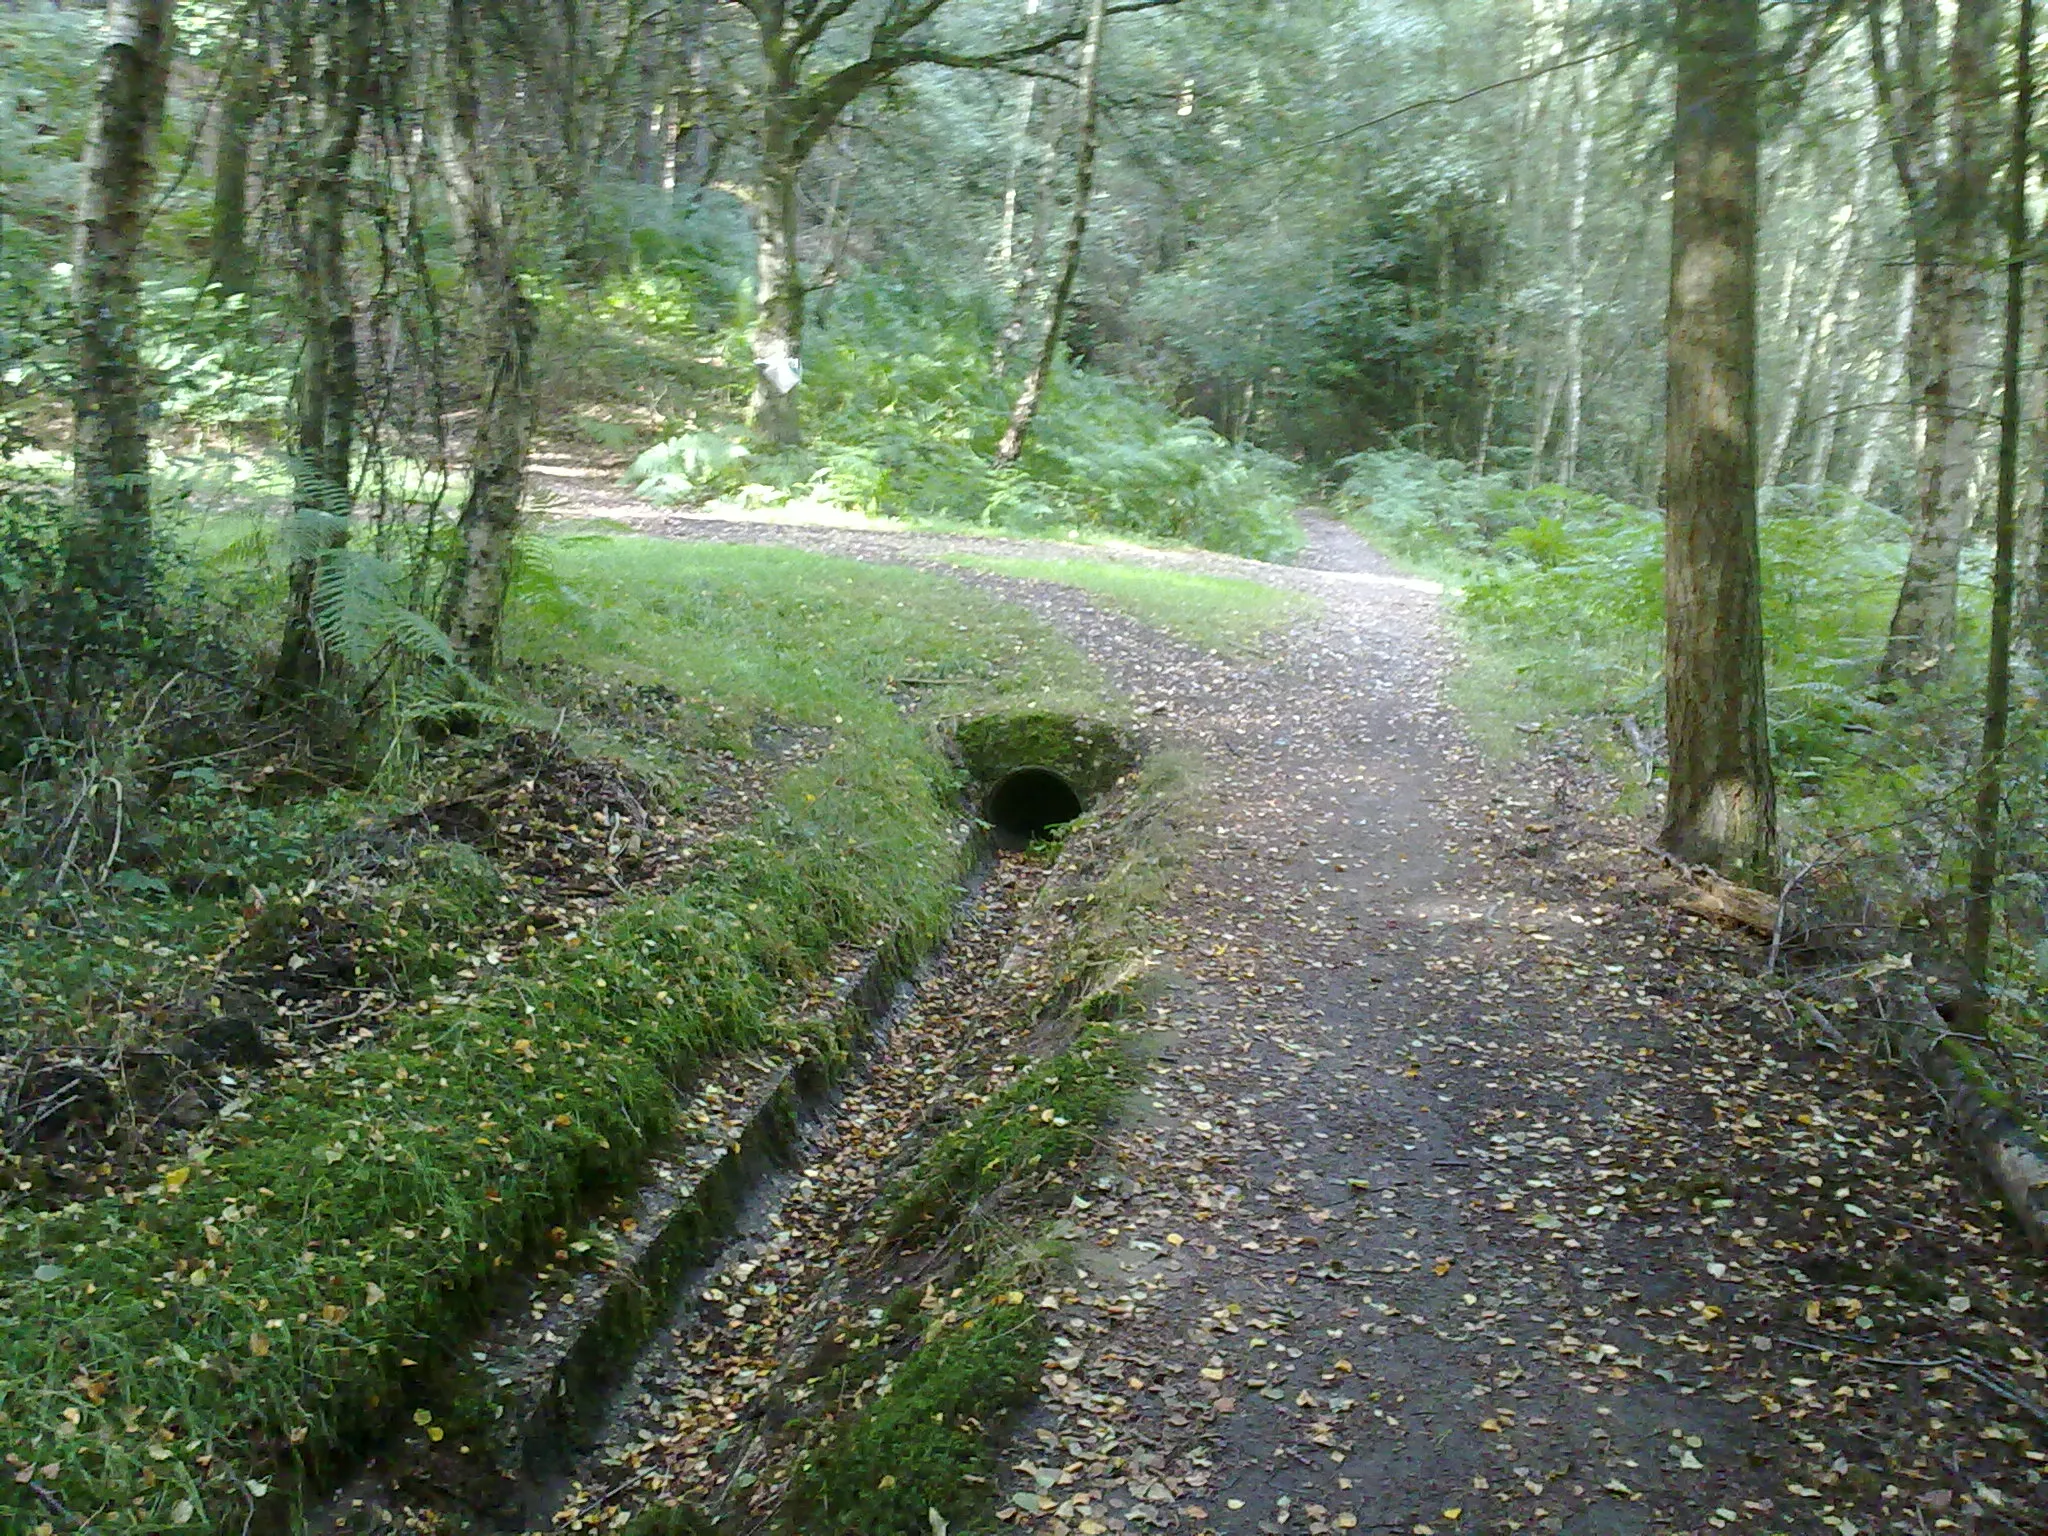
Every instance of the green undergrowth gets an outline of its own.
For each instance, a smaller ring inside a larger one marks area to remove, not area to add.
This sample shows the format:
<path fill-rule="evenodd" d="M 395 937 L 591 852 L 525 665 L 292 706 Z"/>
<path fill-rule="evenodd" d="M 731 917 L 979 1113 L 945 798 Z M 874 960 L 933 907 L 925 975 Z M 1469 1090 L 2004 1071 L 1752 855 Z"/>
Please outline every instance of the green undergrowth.
<path fill-rule="evenodd" d="M 1034 1274 L 989 1274 L 938 1304 L 927 1321 L 912 1307 L 898 1307 L 924 1323 L 915 1330 L 884 1320 L 842 1376 L 864 1378 L 854 1411 L 796 1469 L 776 1527 L 808 1536 L 928 1536 L 937 1528 L 959 1533 L 982 1528 L 1000 1475 L 993 1442 L 1005 1416 L 1032 1400 L 1047 1336 L 1033 1299 L 1010 1283 L 1029 1284 Z M 910 1288 L 900 1300 L 915 1304 L 921 1293 Z"/>
<path fill-rule="evenodd" d="M 1892 932 L 1936 976 L 1953 975 L 1960 942 L 1960 903 L 1973 839 L 1966 823 L 1979 738 L 1987 595 L 1982 550 L 1965 553 L 1958 649 L 1947 677 L 1887 690 L 1875 682 L 1905 557 L 1904 521 L 1888 509 L 1811 489 L 1772 493 L 1759 520 L 1770 717 L 1783 868 L 1800 873 L 1793 899 L 1819 926 Z M 1660 514 L 1556 485 L 1533 488 L 1413 453 L 1377 453 L 1352 461 L 1337 509 L 1383 548 L 1456 586 L 1453 603 L 1470 663 L 1454 686 L 1474 732 L 1504 756 L 1552 741 L 1605 754 L 1629 811 L 1647 808 L 1644 756 L 1661 759 L 1663 576 Z M 2048 1111 L 2048 1075 L 2037 1069 L 2048 1024 L 2041 1000 L 2048 955 L 2037 918 L 2048 883 L 2048 842 L 2040 834 L 2048 743 L 2034 713 L 2020 710 L 2008 751 L 2004 907 L 1996 950 L 2001 1008 L 1991 1033 L 2005 1046 L 2016 1093 L 2038 1115 Z M 2020 688 L 2039 689 L 2039 672 L 2021 655 Z"/>
<path fill-rule="evenodd" d="M 952 564 L 1004 576 L 1069 586 L 1101 598 L 1109 606 L 1203 648 L 1230 655 L 1256 654 L 1275 636 L 1318 613 L 1321 605 L 1314 596 L 1271 586 L 1256 580 L 1078 558 L 1031 558 L 960 554 L 947 557 Z"/>
<path fill-rule="evenodd" d="M 1557 718 L 1633 718 L 1648 733 L 1660 728 L 1662 710 L 1662 530 L 1659 512 L 1556 486 L 1525 488 L 1507 476 L 1476 476 L 1461 466 L 1412 453 L 1375 453 L 1352 461 L 1336 510 L 1389 552 L 1458 587 L 1453 606 L 1475 659 L 1467 694 L 1495 743 L 1514 740 L 1513 730 Z M 1831 782 L 1837 789 L 1872 763 L 1870 735 L 1901 718 L 1872 696 L 1870 678 L 1883 649 L 1904 550 L 1903 524 L 1892 512 L 1848 499 L 1783 496 L 1765 507 L 1760 526 L 1773 745 L 1782 777 L 1797 793 Z"/>
<path fill-rule="evenodd" d="M 940 930 L 953 900 L 957 779 L 928 720 L 985 706 L 1085 698 L 1097 684 L 1083 663 L 1031 617 L 942 579 L 786 552 L 585 536 L 547 549 L 550 577 L 521 603 L 510 648 L 531 709 L 559 696 L 559 721 L 578 716 L 584 754 L 670 756 L 671 812 L 688 813 L 687 752 L 712 747 L 745 755 L 755 740 L 806 729 L 821 742 L 692 863 L 687 877 L 628 894 L 580 926 L 484 956 L 450 930 L 419 977 L 393 980 L 407 1003 L 359 1047 L 259 1086 L 119 1189 L 0 1213 L 0 1439 L 13 1475 L 0 1481 L 0 1522 L 40 1520 L 61 1504 L 72 1530 L 230 1529 L 287 1496 L 295 1467 L 319 1476 L 351 1438 L 412 1406 L 492 1279 L 590 1192 L 625 1180 L 674 1114 L 674 1081 L 708 1058 L 736 1050 L 807 1050 L 782 1006 L 818 974 L 837 944 Z M 501 906 L 487 854 L 449 837 L 429 841 L 406 878 L 433 891 L 376 903 L 391 929 L 363 937 L 418 945 L 423 900 L 459 931 L 467 921 L 455 896 L 486 909 Z M 97 933 L 145 932 L 180 892 L 105 890 L 96 901 Z M 660 698 L 669 721 L 606 738 L 605 692 Z M 378 799 L 336 790 L 342 822 L 389 817 L 405 786 L 386 782 Z M 312 838 L 275 873 L 320 883 L 334 841 Z M 286 934 L 299 896 L 290 888 L 265 909 Z M 98 997 L 103 977 L 68 980 L 78 999 Z"/>
<path fill-rule="evenodd" d="M 558 348 L 565 359 L 582 355 L 587 332 L 603 332 L 593 345 L 610 361 L 610 380 L 593 376 L 585 359 L 573 364 L 584 387 L 613 397 L 582 412 L 575 430 L 600 447 L 642 446 L 629 477 L 644 496 L 671 503 L 729 502 L 752 508 L 801 503 L 878 517 L 1055 535 L 1112 535 L 1201 546 L 1264 559 L 1285 558 L 1299 548 L 1300 471 L 1278 457 L 1228 441 L 1202 422 L 1181 418 L 1128 381 L 1062 366 L 1018 465 L 1001 471 L 991 464 L 1017 387 L 990 367 L 995 325 L 976 305 L 880 284 L 848 283 L 808 329 L 802 390 L 806 440 L 800 449 L 767 451 L 749 442 L 740 421 L 751 380 L 738 278 L 729 252 L 675 251 L 612 281 L 597 299 L 577 298 L 575 346 Z"/>
<path fill-rule="evenodd" d="M 1185 826 L 1196 790 L 1188 763 L 1163 756 L 1069 834 L 1060 875 L 1039 895 L 1022 958 L 1018 1027 L 1029 1030 L 1029 1046 L 1001 1068 L 968 1112 L 936 1136 L 885 1197 L 882 1218 L 890 1245 L 947 1277 L 900 1290 L 843 1367 L 828 1401 L 852 1406 L 818 1430 L 794 1469 L 778 1528 L 823 1536 L 925 1536 L 942 1525 L 956 1533 L 991 1529 L 1002 1472 L 997 1457 L 1007 1414 L 1032 1400 L 1048 1336 L 1035 1296 L 1057 1278 L 1063 1251 L 1045 1216 L 1080 1189 L 1123 1102 L 1142 1077 L 1157 921 L 1186 857 Z"/>

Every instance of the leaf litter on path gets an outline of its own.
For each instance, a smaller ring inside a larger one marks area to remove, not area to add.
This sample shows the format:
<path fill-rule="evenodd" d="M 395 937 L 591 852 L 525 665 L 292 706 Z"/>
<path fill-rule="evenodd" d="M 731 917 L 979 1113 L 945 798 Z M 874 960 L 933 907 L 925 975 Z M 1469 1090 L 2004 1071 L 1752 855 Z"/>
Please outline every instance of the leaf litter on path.
<path fill-rule="evenodd" d="M 2037 1267 L 1919 1085 L 1868 1055 L 1831 1049 L 1773 1007 L 1752 946 L 1658 899 L 1634 829 L 1581 811 L 1574 768 L 1533 759 L 1502 780 L 1461 733 L 1441 691 L 1452 658 L 1428 593 L 1377 576 L 1372 554 L 1344 529 L 1312 522 L 1311 570 L 1269 573 L 1327 599 L 1279 659 L 1252 663 L 1201 654 L 1060 589 L 975 578 L 1056 618 L 1137 703 L 1211 760 L 1220 808 L 1169 921 L 1170 1036 L 1093 1189 L 1061 1221 L 1075 1258 L 1070 1282 L 1048 1294 L 1053 1333 L 1040 1405 L 1015 1426 L 999 1519 L 1017 1528 L 1076 1536 L 1132 1531 L 1239 1532 L 2037 1532 L 2048 1527 L 2048 1387 Z M 919 560 L 935 537 L 699 525 L 668 531 L 800 543 L 858 557 Z"/>

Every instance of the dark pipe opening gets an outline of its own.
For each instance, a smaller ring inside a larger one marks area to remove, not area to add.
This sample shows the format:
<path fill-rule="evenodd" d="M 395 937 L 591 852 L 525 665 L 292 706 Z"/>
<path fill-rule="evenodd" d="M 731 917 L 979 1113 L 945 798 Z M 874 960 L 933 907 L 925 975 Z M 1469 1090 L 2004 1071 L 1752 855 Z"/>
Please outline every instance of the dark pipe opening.
<path fill-rule="evenodd" d="M 983 801 L 983 815 L 993 828 L 1000 846 L 1017 848 L 1080 816 L 1084 808 L 1078 792 L 1066 778 L 1051 769 L 1028 766 L 1006 774 L 991 787 Z"/>

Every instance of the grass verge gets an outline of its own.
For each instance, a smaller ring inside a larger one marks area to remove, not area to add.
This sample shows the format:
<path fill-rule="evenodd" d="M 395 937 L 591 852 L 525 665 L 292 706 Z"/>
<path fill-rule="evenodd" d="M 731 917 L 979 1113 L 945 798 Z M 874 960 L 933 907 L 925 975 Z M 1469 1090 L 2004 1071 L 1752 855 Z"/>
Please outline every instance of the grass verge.
<path fill-rule="evenodd" d="M 1082 559 L 960 555 L 948 556 L 949 563 L 1002 576 L 1065 585 L 1103 599 L 1108 606 L 1205 649 L 1233 656 L 1257 652 L 1275 635 L 1319 613 L 1321 605 L 1315 597 L 1251 580 Z"/>
<path fill-rule="evenodd" d="M 839 1405 L 836 1415 L 809 1426 L 809 1443 L 794 1465 L 777 1528 L 825 1536 L 918 1536 L 988 1527 L 1001 1489 L 997 1452 L 1006 1415 L 1032 1399 L 1048 1336 L 1035 1294 L 1052 1274 L 1060 1253 L 1043 1215 L 1078 1190 L 1125 1098 L 1141 1077 L 1154 921 L 1185 859 L 1182 829 L 1195 788 L 1185 762 L 1156 758 L 1124 792 L 1070 835 L 1064 874 L 1041 894 L 1031 922 L 1036 935 L 1019 950 L 1020 1024 L 1036 1045 L 1007 1064 L 950 1127 L 933 1139 L 883 1202 L 892 1247 L 925 1278 L 900 1290 L 861 1336 L 823 1401 Z"/>
<path fill-rule="evenodd" d="M 372 1039 L 261 1086 L 132 1178 L 78 1198 L 13 1205 L 0 1218 L 0 1507 L 11 1529 L 169 1531 L 267 1524 L 299 1475 L 317 1480 L 365 1429 L 412 1410 L 414 1394 L 493 1283 L 589 1190 L 627 1178 L 674 1113 L 676 1079 L 732 1049 L 804 1050 L 779 1006 L 818 972 L 835 947 L 907 925 L 937 932 L 952 900 L 955 774 L 922 716 L 1087 695 L 1095 684 L 1083 663 L 1028 616 L 944 580 L 785 552 L 584 537 L 546 544 L 511 647 L 543 702 L 582 707 L 582 690 L 659 691 L 670 724 L 612 744 L 624 753 L 713 745 L 742 754 L 779 730 L 819 732 L 823 748 L 779 778 L 751 816 L 715 836 L 681 877 L 612 905 L 587 924 L 486 956 L 441 944 L 458 991 L 413 990 Z M 165 890 L 110 891 L 91 916 L 98 939 L 147 930 L 187 897 Z M 388 786 L 378 806 L 338 790 L 327 809 L 352 825 L 407 798 Z M 321 879 L 328 845 L 317 839 L 279 865 L 279 880 Z M 103 996 L 104 976 L 50 982 L 49 1006 Z M 402 939 L 403 902 L 376 907 Z"/>

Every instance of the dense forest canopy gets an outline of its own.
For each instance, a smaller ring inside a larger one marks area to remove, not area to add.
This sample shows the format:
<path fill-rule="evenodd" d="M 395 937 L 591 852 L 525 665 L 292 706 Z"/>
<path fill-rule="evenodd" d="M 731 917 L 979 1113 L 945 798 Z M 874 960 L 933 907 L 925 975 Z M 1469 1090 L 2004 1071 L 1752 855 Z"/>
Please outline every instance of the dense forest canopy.
<path fill-rule="evenodd" d="M 1047 283 L 1070 199 L 1081 13 L 1070 6 L 954 2 L 939 6 L 632 6 L 422 8 L 186 7 L 174 18 L 169 101 L 147 251 L 157 341 L 205 360 L 216 399 L 171 380 L 172 417 L 278 419 L 281 369 L 253 367 L 260 338 L 290 344 L 282 314 L 324 91 L 354 92 L 364 124 L 349 163 L 363 318 L 393 328 L 386 354 L 406 369 L 377 383 L 394 422 L 424 419 L 417 378 L 435 359 L 407 330 L 475 320 L 437 280 L 459 237 L 445 144 L 469 78 L 482 146 L 502 161 L 509 234 L 527 282 L 593 289 L 635 270 L 690 271 L 698 303 L 738 305 L 789 226 L 812 310 L 828 315 L 842 286 L 946 323 L 1000 330 Z M 1136 380 L 1230 436 L 1320 465 L 1396 447 L 1650 503 L 1659 478 L 1670 57 L 1655 15 L 1597 3 L 1212 6 L 1110 6 L 1092 230 L 1063 339 L 1077 361 Z M 1916 260 L 1941 199 L 1985 202 L 1983 187 L 1942 188 L 1953 149 L 1990 162 L 1996 96 L 1959 115 L 1942 95 L 1968 57 L 1932 6 L 1774 5 L 1762 252 L 1764 443 L 1774 486 L 1833 486 L 1898 507 L 1911 500 L 1913 424 L 1906 367 Z M 62 377 L 22 330 L 67 259 L 101 17 L 91 9 L 23 5 L 7 13 L 6 267 L 14 295 L 15 400 Z M 210 340 L 193 301 L 207 282 L 248 300 L 249 325 Z M 323 49 L 344 49 L 352 26 L 369 44 L 361 80 L 339 82 Z M 1973 348 L 1968 387 L 1980 393 L 1989 369 Z"/>

